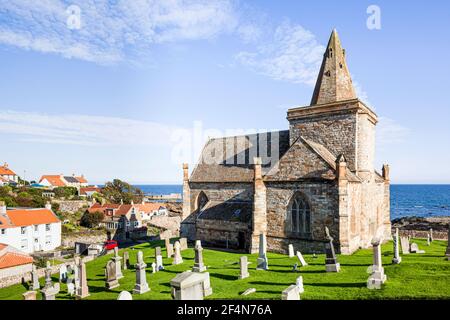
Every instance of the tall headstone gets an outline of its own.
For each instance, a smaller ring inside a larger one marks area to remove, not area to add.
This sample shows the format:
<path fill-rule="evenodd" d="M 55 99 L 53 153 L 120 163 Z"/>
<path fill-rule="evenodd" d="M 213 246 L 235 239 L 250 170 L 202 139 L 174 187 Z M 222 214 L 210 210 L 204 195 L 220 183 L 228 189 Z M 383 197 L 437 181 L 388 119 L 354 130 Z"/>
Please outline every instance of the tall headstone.
<path fill-rule="evenodd" d="M 167 258 L 171 258 L 174 253 L 174 249 L 173 244 L 170 243 L 170 239 L 166 238 L 168 239 L 165 239 L 165 243 Z"/>
<path fill-rule="evenodd" d="M 52 281 L 51 276 L 52 269 L 49 261 L 47 261 L 46 267 L 44 272 L 45 274 L 45 282 L 44 289 L 46 289 L 52 287 L 53 285 Z"/>
<path fill-rule="evenodd" d="M 399 252 L 399 232 L 397 227 L 395 230 L 395 233 L 393 237 L 393 244 L 394 256 L 392 260 L 392 263 L 395 264 L 400 264 L 402 260 L 402 259 Z"/>
<path fill-rule="evenodd" d="M 187 240 L 187 238 L 180 238 L 179 241 L 180 244 L 180 248 L 182 251 L 188 249 Z"/>
<path fill-rule="evenodd" d="M 67 280 L 68 275 L 67 274 L 67 266 L 64 264 L 63 263 L 60 267 L 59 272 L 59 281 L 62 282 L 66 282 Z"/>
<path fill-rule="evenodd" d="M 177 265 L 183 263 L 183 260 L 181 254 L 181 249 L 180 242 L 176 241 L 174 245 L 174 256 L 172 264 L 175 265 Z"/>
<path fill-rule="evenodd" d="M 194 264 L 192 272 L 202 272 L 206 270 L 207 269 L 203 261 L 203 255 L 202 253 L 203 249 L 201 245 L 201 241 L 199 240 L 197 240 L 194 248 L 195 254 Z"/>
<path fill-rule="evenodd" d="M 289 244 L 288 248 L 289 258 L 291 258 L 295 256 L 294 252 L 294 248 L 292 244 Z"/>
<path fill-rule="evenodd" d="M 400 237 L 400 241 L 402 252 L 403 255 L 408 254 L 410 253 L 410 249 L 409 238 L 407 237 Z"/>
<path fill-rule="evenodd" d="M 81 258 L 79 256 L 75 256 L 74 259 L 74 280 L 75 290 L 77 293 L 80 286 L 80 282 L 79 271 L 81 262 Z"/>
<path fill-rule="evenodd" d="M 268 263 L 267 255 L 266 250 L 267 248 L 266 237 L 264 234 L 260 234 L 259 241 L 259 256 L 257 260 L 257 265 L 256 270 L 269 270 Z"/>
<path fill-rule="evenodd" d="M 300 294 L 299 289 L 297 285 L 292 285 L 290 286 L 282 292 L 282 300 L 300 300 Z"/>
<path fill-rule="evenodd" d="M 129 260 L 129 253 L 128 251 L 124 251 L 123 254 L 123 269 L 125 270 L 129 269 L 130 265 Z"/>
<path fill-rule="evenodd" d="M 161 253 L 161 247 L 156 247 L 155 250 L 155 255 L 156 267 L 156 271 L 164 270 L 162 254 Z"/>
<path fill-rule="evenodd" d="M 427 246 L 430 246 L 431 244 L 430 235 L 428 232 L 427 237 Z"/>
<path fill-rule="evenodd" d="M 77 289 L 76 287 L 76 298 L 78 299 L 82 299 L 89 296 L 89 289 L 87 283 L 87 279 L 86 266 L 83 260 L 81 258 L 79 261 L 78 270 L 78 274 L 79 278 L 78 282 L 79 284 Z"/>
<path fill-rule="evenodd" d="M 122 258 L 119 255 L 119 251 L 118 247 L 115 247 L 114 250 L 114 257 L 112 257 L 112 259 L 115 263 L 116 269 L 116 275 L 117 279 L 119 279 L 123 278 L 123 276 L 121 268 L 121 262 Z"/>
<path fill-rule="evenodd" d="M 306 266 L 307 266 L 307 264 L 302 255 L 300 251 L 296 251 L 298 252 L 296 254 L 300 262 L 303 267 Z"/>
<path fill-rule="evenodd" d="M 433 230 L 431 227 L 429 231 L 430 238 L 430 242 L 432 242 L 434 240 L 433 235 Z"/>
<path fill-rule="evenodd" d="M 240 263 L 239 261 L 240 267 L 240 272 L 239 279 L 244 279 L 248 277 L 249 277 L 248 266 L 248 260 L 247 256 L 241 256 L 240 259 Z"/>
<path fill-rule="evenodd" d="M 111 260 L 110 259 L 107 263 L 106 268 L 106 280 L 105 287 L 108 289 L 113 289 L 119 287 L 119 284 L 116 273 L 116 268 L 115 261 Z"/>
<path fill-rule="evenodd" d="M 31 279 L 31 289 L 34 290 L 39 290 L 40 288 L 39 279 L 37 271 L 37 269 L 36 265 L 33 264 L 32 266 Z"/>
<path fill-rule="evenodd" d="M 367 289 L 381 289 L 381 285 L 385 282 L 387 277 L 384 273 L 384 268 L 382 267 L 381 250 L 380 244 L 382 239 L 376 237 L 372 240 L 373 252 L 373 260 L 372 273 L 367 281 Z"/>
<path fill-rule="evenodd" d="M 130 292 L 126 291 L 121 291 L 117 299 L 118 300 L 133 300 L 131 295 Z"/>
<path fill-rule="evenodd" d="M 35 291 L 28 291 L 22 294 L 22 295 L 24 299 L 25 300 L 36 300 L 36 298 L 37 292 Z"/>
<path fill-rule="evenodd" d="M 337 259 L 335 252 L 333 243 L 333 239 L 330 234 L 329 231 L 328 227 L 325 226 L 325 231 L 328 241 L 325 245 L 326 257 L 326 262 L 325 260 L 326 266 L 326 272 L 339 272 L 340 270 L 340 264 Z"/>
<path fill-rule="evenodd" d="M 303 279 L 302 275 L 301 277 L 300 275 L 296 280 L 296 284 L 299 289 L 299 292 L 300 294 L 304 292 Z"/>
<path fill-rule="evenodd" d="M 450 225 L 449 223 L 448 230 L 448 243 L 445 255 L 446 255 L 448 261 L 449 259 L 450 261 Z"/>
<path fill-rule="evenodd" d="M 146 275 L 146 267 L 147 265 L 145 264 L 142 251 L 138 251 L 137 254 L 137 262 L 135 266 L 136 272 L 136 281 L 135 286 L 133 290 L 133 293 L 142 294 L 148 292 L 150 289 L 147 282 Z"/>

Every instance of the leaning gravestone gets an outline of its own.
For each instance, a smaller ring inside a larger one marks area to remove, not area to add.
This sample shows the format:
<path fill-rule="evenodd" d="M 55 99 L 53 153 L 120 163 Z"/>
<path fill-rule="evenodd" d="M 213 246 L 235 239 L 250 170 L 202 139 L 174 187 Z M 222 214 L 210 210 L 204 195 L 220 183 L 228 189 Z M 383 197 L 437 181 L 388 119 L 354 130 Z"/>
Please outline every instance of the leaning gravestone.
<path fill-rule="evenodd" d="M 328 241 L 325 245 L 326 257 L 326 272 L 339 272 L 340 270 L 340 264 L 337 259 L 335 252 L 333 243 L 333 239 L 330 234 L 329 231 L 328 227 L 325 226 L 325 231 Z"/>
<path fill-rule="evenodd" d="M 256 288 L 248 288 L 250 289 L 246 289 L 241 295 L 245 296 L 256 292 Z"/>
<path fill-rule="evenodd" d="M 299 287 L 296 285 L 292 285 L 290 286 L 282 292 L 282 300 L 300 300 L 300 296 Z"/>
<path fill-rule="evenodd" d="M 174 245 L 175 253 L 174 251 L 174 256 L 172 264 L 175 265 L 177 265 L 183 263 L 183 260 L 181 254 L 181 249 L 180 242 L 176 241 Z"/>
<path fill-rule="evenodd" d="M 408 237 L 400 237 L 401 249 L 402 247 L 402 253 L 405 255 L 410 253 L 410 246 Z"/>
<path fill-rule="evenodd" d="M 298 252 L 296 254 L 300 262 L 303 267 L 306 266 L 307 266 L 307 264 L 302 255 L 300 251 L 296 251 Z"/>
<path fill-rule="evenodd" d="M 400 264 L 402 260 L 402 259 L 399 253 L 399 234 L 398 229 L 397 227 L 395 233 L 393 237 L 394 255 L 392 262 L 394 264 Z"/>
<path fill-rule="evenodd" d="M 121 291 L 117 299 L 118 300 L 133 300 L 131 295 L 130 292 L 126 291 Z"/>
<path fill-rule="evenodd" d="M 39 279 L 37 271 L 37 269 L 36 265 L 33 264 L 32 266 L 31 279 L 32 284 L 31 287 L 32 290 L 39 290 L 40 288 Z"/>
<path fill-rule="evenodd" d="M 239 262 L 240 266 L 240 272 L 239 279 L 244 279 L 248 277 L 249 277 L 248 266 L 248 260 L 247 256 L 243 256 L 241 257 Z"/>
<path fill-rule="evenodd" d="M 133 293 L 142 294 L 148 292 L 150 289 L 147 282 L 146 277 L 146 265 L 143 258 L 143 253 L 142 251 L 138 251 L 137 256 L 137 262 L 135 266 L 136 272 L 136 281 L 135 286 L 133 290 Z"/>
<path fill-rule="evenodd" d="M 257 260 L 257 265 L 256 270 L 267 270 L 269 269 L 268 264 L 268 262 L 266 250 L 267 246 L 266 242 L 266 238 L 264 234 L 260 234 L 259 241 L 259 256 Z"/>
<path fill-rule="evenodd" d="M 373 252 L 373 260 L 372 273 L 367 281 L 367 289 L 381 289 L 381 285 L 385 282 L 387 277 L 384 273 L 384 268 L 382 267 L 381 250 L 380 244 L 382 239 L 376 237 L 372 240 Z"/>
<path fill-rule="evenodd" d="M 181 248 L 180 247 L 181 251 L 188 249 L 187 240 L 187 238 L 180 238 L 179 241 Z"/>
<path fill-rule="evenodd" d="M 116 266 L 114 261 L 113 260 L 109 260 L 107 263 L 106 268 L 106 281 L 105 286 L 106 288 L 111 290 L 112 289 L 119 287 L 119 283 L 117 277 L 116 270 Z"/>
<path fill-rule="evenodd" d="M 288 249 L 289 258 L 295 257 L 294 256 L 294 249 L 292 244 L 289 244 Z"/>
<path fill-rule="evenodd" d="M 203 255 L 202 253 L 203 249 L 201 245 L 201 241 L 199 240 L 197 240 L 194 248 L 195 254 L 194 265 L 192 271 L 195 272 L 202 272 L 206 270 L 207 269 L 203 261 Z"/>

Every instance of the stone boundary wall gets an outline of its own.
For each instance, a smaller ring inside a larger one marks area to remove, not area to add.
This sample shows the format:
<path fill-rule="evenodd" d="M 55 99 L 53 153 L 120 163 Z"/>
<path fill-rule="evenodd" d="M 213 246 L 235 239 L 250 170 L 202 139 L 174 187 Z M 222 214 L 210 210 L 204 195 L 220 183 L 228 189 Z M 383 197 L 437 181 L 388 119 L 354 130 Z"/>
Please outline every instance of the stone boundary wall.
<path fill-rule="evenodd" d="M 31 272 L 26 272 L 21 274 L 3 278 L 0 279 L 0 288 L 3 288 L 8 287 L 12 285 L 19 284 L 24 282 L 31 281 Z M 72 259 L 71 261 L 65 262 L 61 264 L 51 266 L 52 270 L 50 273 L 55 274 L 59 273 L 59 269 L 63 264 L 68 265 L 74 266 L 74 262 Z M 37 269 L 38 277 L 40 278 L 45 276 L 45 268 L 39 268 L 41 269 Z M 87 262 L 91 261 L 95 259 L 95 256 L 85 256 L 87 257 L 83 257 L 83 262 Z"/>
<path fill-rule="evenodd" d="M 68 247 L 72 248 L 75 246 L 75 242 L 96 243 L 102 243 L 107 240 L 107 236 L 106 232 L 102 233 L 92 233 L 94 234 L 86 233 L 62 234 L 62 236 L 61 245 L 64 247 Z"/>
<path fill-rule="evenodd" d="M 52 203 L 55 203 L 59 204 L 59 210 L 63 212 L 74 213 L 85 206 L 89 206 L 93 203 L 91 201 L 81 200 L 52 200 Z"/>
<path fill-rule="evenodd" d="M 399 229 L 399 236 L 410 236 L 413 238 L 420 238 L 427 239 L 429 231 L 419 230 L 405 230 Z M 448 240 L 448 232 L 443 232 L 433 231 L 433 239 L 436 240 Z M 393 232 L 395 232 L 395 228 L 394 227 Z"/>

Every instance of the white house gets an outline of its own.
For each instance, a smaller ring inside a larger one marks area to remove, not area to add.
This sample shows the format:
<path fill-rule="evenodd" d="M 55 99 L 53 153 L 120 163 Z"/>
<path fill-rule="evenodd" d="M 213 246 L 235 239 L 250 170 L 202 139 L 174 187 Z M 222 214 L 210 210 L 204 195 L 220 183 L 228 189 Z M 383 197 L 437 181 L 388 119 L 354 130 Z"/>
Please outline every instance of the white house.
<path fill-rule="evenodd" d="M 163 205 L 159 203 L 153 202 L 144 202 L 141 204 L 137 204 L 133 205 L 140 214 L 141 218 L 142 221 L 146 221 L 150 220 L 153 216 L 167 216 L 168 214 L 168 209 Z"/>
<path fill-rule="evenodd" d="M 11 182 L 18 183 L 18 177 L 9 167 L 7 163 L 3 163 L 5 164 L 2 166 L 0 166 L 0 182 L 2 185 Z"/>
<path fill-rule="evenodd" d="M 33 209 L 7 209 L 5 205 L 0 200 L 0 242 L 16 248 L 25 253 L 31 253 L 39 251 L 50 251 L 55 249 L 61 245 L 61 222 L 58 217 L 54 214 L 49 205 L 45 208 Z"/>

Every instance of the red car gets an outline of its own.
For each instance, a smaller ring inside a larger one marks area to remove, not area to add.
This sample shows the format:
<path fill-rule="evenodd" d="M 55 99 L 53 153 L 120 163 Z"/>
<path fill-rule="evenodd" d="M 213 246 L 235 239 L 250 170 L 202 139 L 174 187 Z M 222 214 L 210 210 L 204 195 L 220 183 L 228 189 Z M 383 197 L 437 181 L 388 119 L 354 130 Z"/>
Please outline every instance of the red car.
<path fill-rule="evenodd" d="M 115 248 L 116 247 L 118 247 L 118 245 L 117 241 L 113 240 L 109 240 L 104 243 L 104 248 L 107 250 L 111 250 Z"/>

